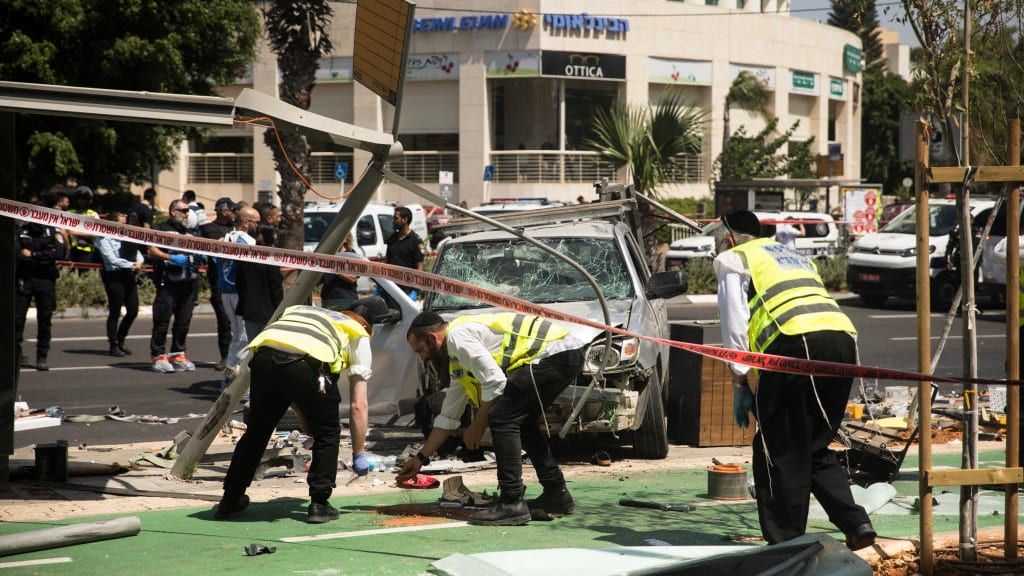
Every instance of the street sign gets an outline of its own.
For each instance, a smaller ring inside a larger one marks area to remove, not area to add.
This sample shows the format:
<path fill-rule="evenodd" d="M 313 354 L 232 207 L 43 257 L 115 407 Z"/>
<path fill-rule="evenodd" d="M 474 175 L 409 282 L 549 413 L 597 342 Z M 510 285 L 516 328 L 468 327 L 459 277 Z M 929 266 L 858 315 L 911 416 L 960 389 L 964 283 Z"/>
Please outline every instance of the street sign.
<path fill-rule="evenodd" d="M 444 185 L 448 185 L 450 186 L 454 184 L 454 175 L 452 171 L 439 171 L 439 175 L 438 180 L 439 184 Z"/>
<path fill-rule="evenodd" d="M 828 143 L 828 156 L 831 161 L 837 161 L 842 159 L 842 143 Z"/>
<path fill-rule="evenodd" d="M 336 162 L 334 168 L 334 176 L 335 180 L 342 182 L 346 181 L 349 169 L 349 164 L 344 162 Z"/>
<path fill-rule="evenodd" d="M 483 176 L 483 181 L 488 182 L 493 182 L 494 178 L 494 165 L 485 165 Z"/>

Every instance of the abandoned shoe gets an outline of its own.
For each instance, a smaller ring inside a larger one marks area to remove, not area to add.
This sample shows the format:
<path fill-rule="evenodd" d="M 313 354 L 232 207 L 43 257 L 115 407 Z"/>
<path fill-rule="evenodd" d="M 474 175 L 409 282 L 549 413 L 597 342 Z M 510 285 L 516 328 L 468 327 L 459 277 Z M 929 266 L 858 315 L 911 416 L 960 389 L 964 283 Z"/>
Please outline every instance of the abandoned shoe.
<path fill-rule="evenodd" d="M 543 517 L 558 517 L 571 514 L 575 508 L 574 500 L 568 490 L 564 486 L 560 489 L 545 489 L 539 497 L 529 500 L 527 503 L 533 519 L 549 519 Z"/>
<path fill-rule="evenodd" d="M 232 499 L 228 500 L 222 499 L 218 505 L 214 513 L 214 518 L 220 520 L 226 519 L 233 515 L 244 511 L 248 506 L 250 502 L 248 495 L 243 495 L 236 499 Z"/>
<path fill-rule="evenodd" d="M 339 511 L 327 502 L 318 503 L 313 501 L 308 507 L 307 522 L 315 524 L 324 523 L 335 520 L 339 517 Z"/>
<path fill-rule="evenodd" d="M 873 545 L 875 541 L 877 534 L 870 521 L 857 526 L 854 531 L 846 534 L 846 546 L 851 550 L 858 550 Z"/>
<path fill-rule="evenodd" d="M 475 513 L 468 518 L 469 524 L 484 526 L 514 526 L 527 524 L 532 518 L 527 504 L 520 499 L 513 502 L 498 501 L 486 509 Z"/>

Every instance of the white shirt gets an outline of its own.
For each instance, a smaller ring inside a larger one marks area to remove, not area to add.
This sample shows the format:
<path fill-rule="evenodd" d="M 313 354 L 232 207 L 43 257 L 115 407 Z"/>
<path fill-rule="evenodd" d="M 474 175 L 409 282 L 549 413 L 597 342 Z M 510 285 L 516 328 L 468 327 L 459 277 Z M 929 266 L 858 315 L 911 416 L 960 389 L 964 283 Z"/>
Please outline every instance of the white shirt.
<path fill-rule="evenodd" d="M 490 327 L 476 323 L 467 323 L 449 329 L 446 336 L 447 349 L 450 358 L 471 371 L 481 385 L 481 400 L 485 402 L 492 401 L 503 393 L 507 377 L 491 354 L 501 348 L 504 333 L 494 331 Z M 461 418 L 469 398 L 463 386 L 453 380 L 447 389 L 440 413 L 434 421 L 434 426 L 441 429 L 450 430 L 457 429 L 461 423 Z M 583 348 L 586 344 L 570 334 L 563 338 L 549 343 L 530 364 L 535 364 L 541 360 L 563 351 Z"/>
<path fill-rule="evenodd" d="M 723 344 L 727 348 L 742 351 L 750 351 L 748 336 L 748 326 L 750 318 L 748 299 L 751 277 L 749 271 L 740 255 L 731 249 L 718 255 L 713 264 L 718 282 L 718 302 Z M 744 365 L 729 363 L 730 368 L 735 375 L 746 375 L 751 368 Z"/>
<path fill-rule="evenodd" d="M 796 238 L 802 235 L 801 234 L 798 228 L 790 224 L 780 224 L 776 226 L 776 231 L 774 239 L 785 247 L 790 249 L 796 251 Z"/>

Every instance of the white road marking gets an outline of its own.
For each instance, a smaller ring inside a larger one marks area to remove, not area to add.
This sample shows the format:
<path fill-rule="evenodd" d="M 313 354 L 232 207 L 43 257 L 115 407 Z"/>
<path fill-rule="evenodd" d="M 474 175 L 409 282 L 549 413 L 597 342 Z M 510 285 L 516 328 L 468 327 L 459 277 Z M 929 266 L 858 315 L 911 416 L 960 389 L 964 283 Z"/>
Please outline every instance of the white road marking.
<path fill-rule="evenodd" d="M 911 313 L 905 314 L 884 314 L 868 315 L 868 318 L 875 319 L 904 319 L 917 318 L 917 314 Z M 934 314 L 930 314 L 931 317 L 944 317 L 944 314 L 932 313 Z"/>
<path fill-rule="evenodd" d="M 54 558 L 30 560 L 7 562 L 0 563 L 0 569 L 9 568 L 13 568 L 34 566 L 64 563 L 68 563 L 72 562 L 72 557 L 56 557 Z"/>
<path fill-rule="evenodd" d="M 992 338 L 997 339 L 1002 339 L 1006 338 L 1006 334 L 982 334 L 975 336 L 979 339 L 988 339 Z M 907 337 L 896 337 L 888 338 L 892 341 L 913 341 L 917 340 L 917 336 L 909 336 Z M 950 340 L 958 340 L 962 339 L 962 336 L 958 335 L 951 335 L 947 338 Z M 939 340 L 941 336 L 932 336 L 930 340 Z"/>
<path fill-rule="evenodd" d="M 51 339 L 51 343 L 62 342 L 75 342 L 98 341 L 107 341 L 106 336 L 86 336 L 84 337 L 56 337 Z M 217 336 L 217 333 L 189 333 L 188 338 L 212 337 Z M 150 339 L 150 335 L 132 335 L 125 338 L 128 340 L 135 340 Z M 37 342 L 37 338 L 25 339 L 29 342 Z"/>
<path fill-rule="evenodd" d="M 289 537 L 280 538 L 280 541 L 289 543 L 319 541 L 326 540 L 358 537 L 410 532 L 461 527 L 469 526 L 468 522 L 460 521 L 462 522 L 452 522 L 419 526 L 412 526 L 354 531 L 323 534 L 311 536 Z"/>

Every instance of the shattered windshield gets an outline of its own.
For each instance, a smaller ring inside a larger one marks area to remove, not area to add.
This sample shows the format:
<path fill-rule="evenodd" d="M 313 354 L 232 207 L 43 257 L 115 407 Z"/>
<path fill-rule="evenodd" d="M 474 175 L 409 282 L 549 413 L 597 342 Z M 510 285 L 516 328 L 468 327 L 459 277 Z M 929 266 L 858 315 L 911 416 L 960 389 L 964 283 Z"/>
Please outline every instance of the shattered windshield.
<path fill-rule="evenodd" d="M 438 274 L 539 304 L 592 300 L 597 298 L 590 285 L 578 272 L 563 261 L 519 239 L 486 242 L 450 244 L 433 271 Z M 613 239 L 580 238 L 552 238 L 539 240 L 580 263 L 595 279 L 607 300 L 626 299 L 634 295 L 629 273 Z M 433 294 L 429 308 L 436 310 L 451 310 L 486 306 L 475 301 L 443 294 Z"/>

